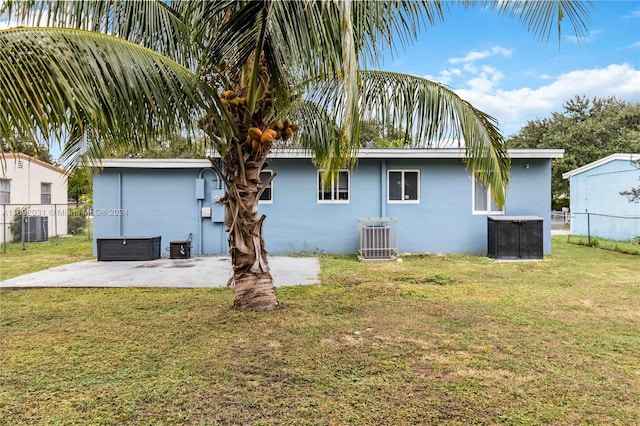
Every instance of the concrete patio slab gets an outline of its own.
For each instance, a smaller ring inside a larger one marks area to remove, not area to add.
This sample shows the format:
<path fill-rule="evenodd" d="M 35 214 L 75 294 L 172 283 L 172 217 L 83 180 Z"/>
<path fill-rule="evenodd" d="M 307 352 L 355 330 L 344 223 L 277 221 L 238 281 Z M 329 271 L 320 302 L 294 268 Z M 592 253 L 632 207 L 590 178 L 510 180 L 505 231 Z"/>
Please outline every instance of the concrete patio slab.
<path fill-rule="evenodd" d="M 188 259 L 172 259 L 164 258 L 148 261 L 112 261 L 108 262 L 92 260 L 67 264 L 1 281 L 0 288 L 69 287 L 148 287 L 181 288 L 210 288 L 226 286 L 231 274 L 231 261 L 229 257 L 213 257 L 195 257 Z M 319 284 L 319 262 L 317 258 L 285 257 L 269 257 L 269 263 L 276 287 L 315 284 Z"/>

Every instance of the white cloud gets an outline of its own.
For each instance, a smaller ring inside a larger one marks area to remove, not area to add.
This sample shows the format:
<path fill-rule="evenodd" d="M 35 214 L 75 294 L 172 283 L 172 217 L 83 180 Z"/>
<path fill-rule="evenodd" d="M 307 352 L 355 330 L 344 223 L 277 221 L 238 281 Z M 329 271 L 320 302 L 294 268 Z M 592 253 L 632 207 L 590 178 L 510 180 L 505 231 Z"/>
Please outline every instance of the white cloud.
<path fill-rule="evenodd" d="M 472 64 L 468 63 L 465 63 L 463 67 L 463 70 L 466 72 L 470 73 L 475 74 L 479 72 L 477 67 Z"/>
<path fill-rule="evenodd" d="M 565 41 L 574 43 L 579 45 L 583 43 L 587 43 L 593 40 L 597 36 L 602 33 L 602 30 L 591 30 L 586 36 L 580 37 L 579 37 L 575 35 L 563 35 L 562 37 Z"/>
<path fill-rule="evenodd" d="M 488 66 L 483 66 L 482 71 L 478 73 L 477 77 L 470 79 L 466 83 L 472 91 L 483 93 L 490 93 L 498 82 L 504 78 L 504 74 L 496 69 L 492 67 Z"/>
<path fill-rule="evenodd" d="M 637 11 L 633 11 L 627 16 L 624 17 L 626 18 L 634 19 L 636 18 L 640 18 L 640 10 L 635 10 Z"/>
<path fill-rule="evenodd" d="M 501 55 L 507 57 L 509 57 L 514 50 L 504 48 L 500 46 L 495 46 L 490 49 L 479 51 L 472 51 L 468 53 L 463 57 L 453 58 L 449 58 L 448 62 L 453 64 L 458 63 L 466 63 L 475 61 L 486 58 L 492 56 Z"/>
<path fill-rule="evenodd" d="M 517 132 L 527 121 L 550 115 L 553 111 L 561 111 L 563 103 L 578 94 L 589 98 L 614 96 L 629 102 L 640 102 L 640 71 L 629 64 L 612 64 L 605 68 L 578 70 L 560 75 L 548 84 L 537 88 L 526 87 L 518 89 L 508 90 L 494 88 L 497 82 L 503 77 L 499 71 L 489 69 L 484 71 L 484 81 L 481 72 L 480 76 L 467 82 L 469 89 L 456 90 L 457 94 L 477 107 L 495 117 L 499 120 L 501 129 L 507 135 Z"/>
<path fill-rule="evenodd" d="M 447 70 L 442 70 L 437 76 L 429 75 L 423 75 L 423 78 L 438 82 L 445 84 L 448 84 L 454 77 L 458 77 L 462 74 L 462 70 L 455 68 Z"/>

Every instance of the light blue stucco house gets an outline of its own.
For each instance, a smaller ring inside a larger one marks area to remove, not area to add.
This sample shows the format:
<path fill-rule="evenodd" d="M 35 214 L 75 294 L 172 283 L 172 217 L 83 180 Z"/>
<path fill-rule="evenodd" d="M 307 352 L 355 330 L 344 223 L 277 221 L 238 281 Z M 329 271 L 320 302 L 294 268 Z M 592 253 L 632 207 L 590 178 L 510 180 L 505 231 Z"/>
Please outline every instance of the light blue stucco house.
<path fill-rule="evenodd" d="M 343 170 L 331 189 L 324 189 L 319 183 L 322 171 L 313 166 L 309 152 L 290 150 L 273 153 L 263 174 L 277 173 L 270 187 L 262 193 L 259 211 L 266 215 L 264 230 L 267 251 L 272 254 L 304 252 L 357 253 L 358 249 L 358 219 L 366 217 L 394 217 L 397 230 L 397 247 L 399 253 L 487 253 L 487 217 L 491 215 L 524 215 L 542 217 L 544 253 L 550 253 L 551 159 L 563 157 L 563 150 L 509 150 L 512 167 L 504 212 L 497 210 L 487 189 L 473 178 L 463 163 L 464 149 L 364 149 L 359 152 L 357 166 L 352 170 Z M 102 161 L 102 171 L 94 178 L 94 237 L 156 235 L 162 238 L 163 254 L 172 240 L 184 240 L 192 234 L 192 254 L 226 254 L 228 250 L 222 210 L 215 200 L 225 193 L 208 160 L 192 159 L 110 159 Z"/>
<path fill-rule="evenodd" d="M 570 180 L 570 209 L 572 214 L 571 227 L 571 235 L 589 236 L 624 241 L 640 236 L 640 203 L 631 203 L 621 192 L 628 191 L 632 188 L 640 186 L 640 167 L 635 161 L 640 160 L 640 154 L 614 154 L 563 174 L 563 178 Z"/>

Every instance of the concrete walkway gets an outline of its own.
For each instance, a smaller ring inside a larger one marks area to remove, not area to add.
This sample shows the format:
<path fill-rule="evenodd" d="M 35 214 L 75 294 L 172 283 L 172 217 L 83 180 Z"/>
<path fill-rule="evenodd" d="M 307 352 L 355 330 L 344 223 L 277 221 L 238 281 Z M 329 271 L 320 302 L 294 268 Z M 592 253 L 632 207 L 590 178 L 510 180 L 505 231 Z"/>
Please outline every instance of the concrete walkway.
<path fill-rule="evenodd" d="M 188 259 L 169 259 L 165 258 L 149 261 L 123 261 L 101 262 L 91 260 L 67 264 L 1 281 L 0 288 L 67 287 L 154 287 L 177 288 L 209 288 L 226 286 L 231 274 L 231 261 L 229 257 L 195 257 Z M 313 284 L 319 283 L 319 262 L 317 258 L 269 257 L 269 263 L 276 287 Z"/>

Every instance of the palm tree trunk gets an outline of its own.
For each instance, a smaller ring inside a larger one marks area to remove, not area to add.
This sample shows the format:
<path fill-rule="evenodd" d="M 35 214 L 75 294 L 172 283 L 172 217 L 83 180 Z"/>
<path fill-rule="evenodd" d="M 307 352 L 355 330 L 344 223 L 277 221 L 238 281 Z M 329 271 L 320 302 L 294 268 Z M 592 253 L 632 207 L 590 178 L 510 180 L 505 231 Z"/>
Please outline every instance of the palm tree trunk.
<path fill-rule="evenodd" d="M 229 150 L 223 159 L 225 167 L 224 175 L 227 191 L 221 202 L 226 206 L 225 221 L 233 270 L 233 278 L 229 281 L 235 285 L 234 307 L 241 309 L 252 309 L 262 311 L 270 311 L 275 309 L 277 305 L 276 293 L 269 267 L 262 232 L 262 225 L 266 215 L 259 216 L 257 207 L 260 191 L 260 174 L 267 154 L 249 156 L 239 144 Z M 214 167 L 218 173 L 223 173 L 215 165 Z"/>

